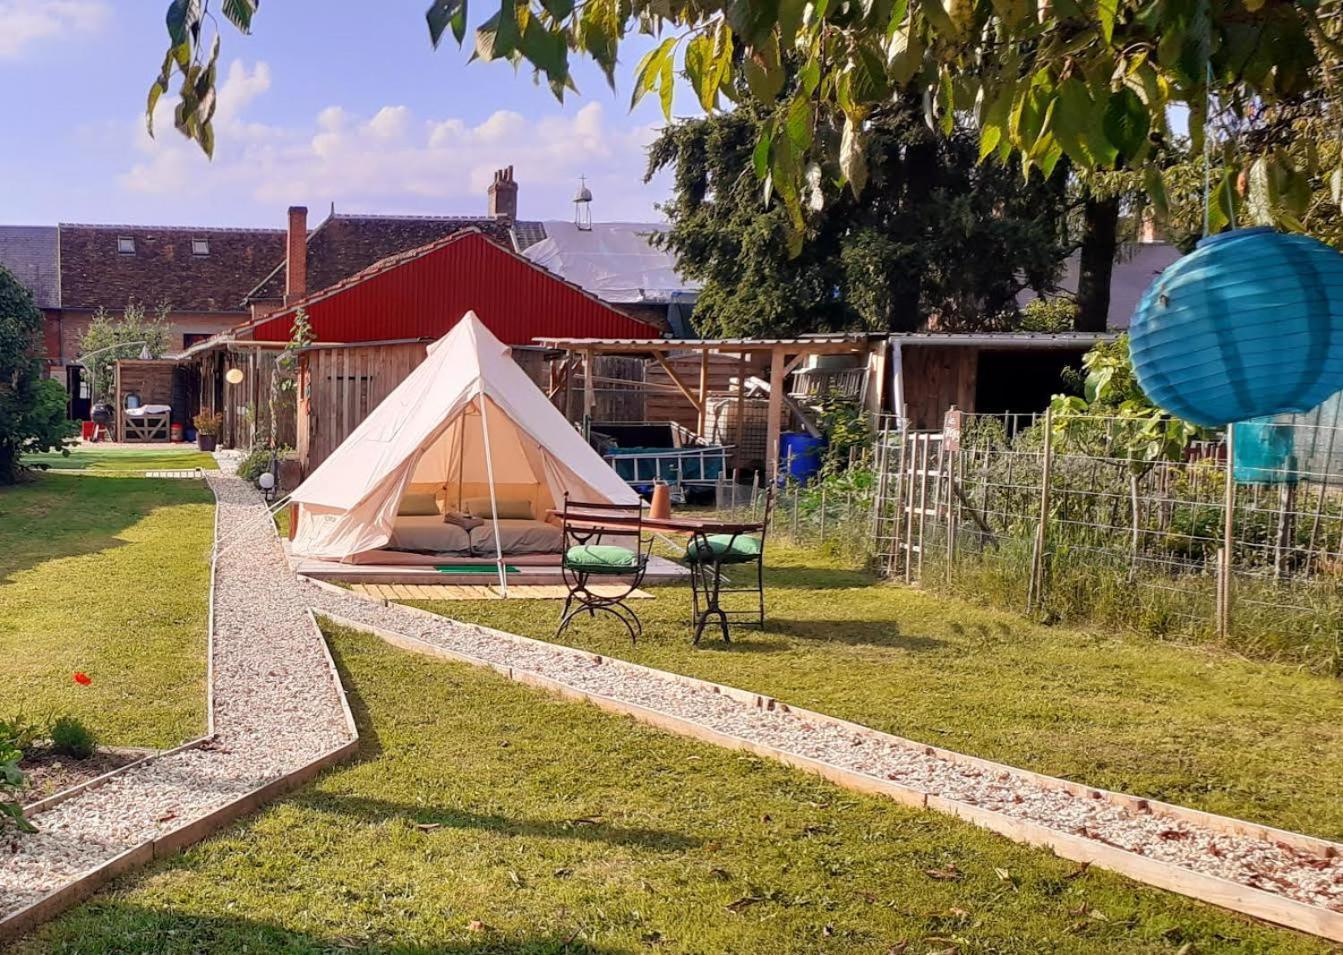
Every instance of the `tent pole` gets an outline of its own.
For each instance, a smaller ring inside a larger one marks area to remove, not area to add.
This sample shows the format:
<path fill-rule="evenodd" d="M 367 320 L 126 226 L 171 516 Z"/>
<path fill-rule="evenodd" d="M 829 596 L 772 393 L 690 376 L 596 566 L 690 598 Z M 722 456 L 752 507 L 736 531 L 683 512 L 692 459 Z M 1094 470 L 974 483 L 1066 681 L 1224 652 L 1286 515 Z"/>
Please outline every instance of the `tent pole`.
<path fill-rule="evenodd" d="M 498 572 L 502 597 L 507 597 L 507 584 L 505 566 L 502 554 L 502 548 L 497 508 L 496 489 L 492 461 L 492 455 L 487 418 L 487 410 L 483 390 L 478 395 L 482 427 L 482 436 L 489 487 Z"/>

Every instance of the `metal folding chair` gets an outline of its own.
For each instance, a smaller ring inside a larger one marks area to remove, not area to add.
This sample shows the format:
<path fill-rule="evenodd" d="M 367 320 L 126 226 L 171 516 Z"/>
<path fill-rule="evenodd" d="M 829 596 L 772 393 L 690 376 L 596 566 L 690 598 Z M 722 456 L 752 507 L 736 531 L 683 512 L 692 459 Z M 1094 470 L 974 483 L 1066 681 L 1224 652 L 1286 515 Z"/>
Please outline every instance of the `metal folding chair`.
<path fill-rule="evenodd" d="M 651 552 L 652 537 L 645 538 L 642 532 L 642 506 L 571 501 L 566 494 L 562 516 L 564 546 L 561 573 L 568 592 L 555 637 L 559 636 L 577 616 L 586 611 L 592 618 L 600 611 L 614 616 L 624 624 L 634 643 L 642 632 L 639 618 L 625 601 L 642 585 Z M 633 547 L 602 541 L 613 537 L 633 543 Z M 591 588 L 599 584 L 606 585 L 600 595 Z"/>
<path fill-rule="evenodd" d="M 760 532 L 693 536 L 688 544 L 685 559 L 690 571 L 692 588 L 692 609 L 694 624 L 693 643 L 697 646 L 711 618 L 717 617 L 724 642 L 730 642 L 729 627 L 733 621 L 763 629 L 765 621 L 765 604 L 763 580 L 763 554 L 776 494 L 775 484 L 771 481 L 765 496 L 762 526 Z M 756 594 L 755 606 L 743 608 L 723 608 L 721 601 L 722 596 L 733 594 Z M 753 568 L 755 577 L 735 584 L 724 571 L 724 567 L 742 568 L 748 572 Z"/>

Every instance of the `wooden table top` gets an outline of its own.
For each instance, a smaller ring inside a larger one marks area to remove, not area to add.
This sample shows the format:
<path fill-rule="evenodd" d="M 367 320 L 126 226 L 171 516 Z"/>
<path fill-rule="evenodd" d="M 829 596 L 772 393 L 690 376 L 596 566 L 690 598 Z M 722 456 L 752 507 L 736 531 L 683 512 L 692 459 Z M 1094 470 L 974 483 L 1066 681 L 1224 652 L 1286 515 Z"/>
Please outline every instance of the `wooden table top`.
<path fill-rule="evenodd" d="M 645 514 L 639 522 L 643 528 L 676 533 L 701 534 L 725 534 L 758 533 L 764 529 L 763 522 L 732 522 L 709 517 L 686 516 L 663 518 L 653 518 Z M 580 518 L 570 518 L 569 525 L 584 530 L 633 528 L 636 522 L 634 518 L 621 515 L 601 516 L 593 515 Z M 563 521 L 563 511 L 551 509 L 546 515 L 558 521 Z"/>

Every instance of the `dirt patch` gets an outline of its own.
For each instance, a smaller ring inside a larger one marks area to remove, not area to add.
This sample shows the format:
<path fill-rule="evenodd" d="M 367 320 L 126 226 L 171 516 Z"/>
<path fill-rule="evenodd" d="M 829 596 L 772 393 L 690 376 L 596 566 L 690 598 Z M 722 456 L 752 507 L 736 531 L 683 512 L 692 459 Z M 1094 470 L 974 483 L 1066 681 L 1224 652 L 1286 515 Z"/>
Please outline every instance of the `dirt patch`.
<path fill-rule="evenodd" d="M 20 769 L 24 773 L 26 786 L 23 796 L 24 803 L 32 803 L 90 780 L 150 755 L 153 751 L 144 749 L 100 748 L 88 759 L 78 760 L 48 751 L 38 750 L 25 757 L 20 763 Z"/>

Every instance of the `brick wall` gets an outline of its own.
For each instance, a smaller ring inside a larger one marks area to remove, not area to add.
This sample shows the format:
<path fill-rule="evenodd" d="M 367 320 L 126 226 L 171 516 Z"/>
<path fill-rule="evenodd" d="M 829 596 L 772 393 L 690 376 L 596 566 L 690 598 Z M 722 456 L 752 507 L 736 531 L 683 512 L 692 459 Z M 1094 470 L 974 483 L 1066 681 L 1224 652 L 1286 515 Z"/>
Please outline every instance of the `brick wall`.
<path fill-rule="evenodd" d="M 168 346 L 170 352 L 181 351 L 184 346 L 184 336 L 188 334 L 217 334 L 247 319 L 245 313 L 172 313 L 169 317 L 170 334 Z M 64 311 L 58 314 L 60 355 L 47 354 L 48 359 L 54 359 L 63 364 L 74 360 L 79 355 L 79 341 L 92 319 L 92 313 Z M 53 334 L 49 312 L 48 331 L 46 337 L 48 350 L 58 338 Z"/>

